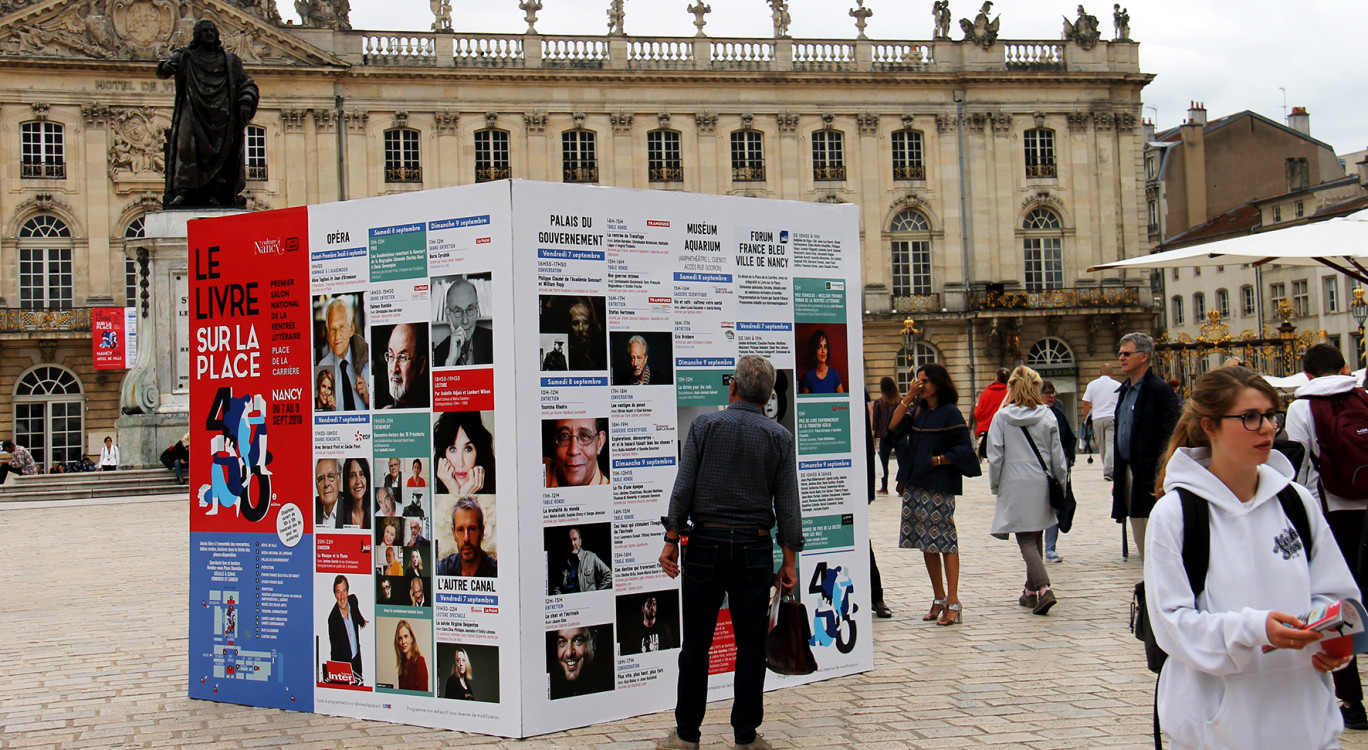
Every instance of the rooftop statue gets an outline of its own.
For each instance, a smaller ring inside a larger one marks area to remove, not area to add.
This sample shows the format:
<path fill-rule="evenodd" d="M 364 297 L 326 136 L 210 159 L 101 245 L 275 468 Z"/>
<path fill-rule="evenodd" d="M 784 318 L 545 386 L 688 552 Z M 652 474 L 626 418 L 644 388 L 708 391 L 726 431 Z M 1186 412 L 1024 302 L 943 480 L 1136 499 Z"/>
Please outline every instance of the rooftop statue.
<path fill-rule="evenodd" d="M 987 0 L 982 6 L 976 17 L 972 22 L 967 19 L 960 19 L 960 25 L 965 34 L 964 41 L 970 41 L 985 49 L 991 48 L 997 39 L 1000 23 L 1000 15 L 990 21 L 988 16 L 993 4 L 992 0 Z"/>
<path fill-rule="evenodd" d="M 1098 19 L 1094 16 L 1087 14 L 1081 3 L 1078 8 L 1078 19 L 1071 23 L 1066 17 L 1064 20 L 1063 39 L 1067 41 L 1073 41 L 1085 50 L 1091 50 L 1096 46 L 1101 37 Z"/>
<path fill-rule="evenodd" d="M 430 0 L 430 8 L 435 17 L 432 26 L 432 31 L 452 31 L 453 27 L 451 14 L 452 10 L 450 0 Z"/>
<path fill-rule="evenodd" d="M 245 127 L 255 114 L 259 100 L 259 88 L 245 72 L 240 57 L 222 47 L 217 27 L 212 20 L 200 20 L 194 26 L 194 39 L 189 46 L 175 49 L 169 58 L 158 63 L 156 73 L 159 78 L 174 78 L 176 83 L 172 125 L 168 134 L 164 207 L 240 207 L 246 204 L 241 194 L 246 185 L 244 153 Z"/>
<path fill-rule="evenodd" d="M 772 18 L 774 26 L 774 38 L 779 39 L 789 37 L 789 28 L 791 21 L 791 17 L 788 8 L 788 4 L 786 0 L 768 0 L 772 10 Z"/>
<path fill-rule="evenodd" d="M 624 8 L 625 0 L 611 0 L 607 13 L 608 21 L 608 36 L 621 36 L 625 35 L 625 12 Z"/>
<path fill-rule="evenodd" d="M 1130 41 L 1130 28 L 1129 24 L 1130 20 L 1128 9 L 1121 7 L 1118 2 L 1114 6 L 1114 22 L 1115 40 Z"/>
<path fill-rule="evenodd" d="M 933 39 L 938 40 L 950 40 L 949 32 L 951 17 L 949 6 L 949 0 L 936 0 L 933 3 L 933 16 L 935 27 Z"/>
<path fill-rule="evenodd" d="M 308 27 L 330 28 L 337 30 L 350 30 L 349 13 L 350 9 L 349 0 L 295 0 L 294 6 L 301 19 L 301 25 Z"/>

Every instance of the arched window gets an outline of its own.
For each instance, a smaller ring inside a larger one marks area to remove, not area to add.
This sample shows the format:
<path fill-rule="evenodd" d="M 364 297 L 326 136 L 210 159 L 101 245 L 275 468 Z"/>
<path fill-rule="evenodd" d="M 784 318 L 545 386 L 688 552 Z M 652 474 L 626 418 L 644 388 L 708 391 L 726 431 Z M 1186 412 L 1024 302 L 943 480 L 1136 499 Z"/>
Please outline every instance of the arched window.
<path fill-rule="evenodd" d="M 20 307 L 31 309 L 71 308 L 73 300 L 73 246 L 70 229 L 61 219 L 50 215 L 38 215 L 28 220 L 20 229 L 18 242 L 19 266 Z"/>
<path fill-rule="evenodd" d="M 900 393 L 906 394 L 913 376 L 917 367 L 926 364 L 939 362 L 939 353 L 934 346 L 924 342 L 914 342 L 910 355 L 906 347 L 901 347 L 897 353 L 895 361 L 896 379 Z"/>
<path fill-rule="evenodd" d="M 407 128 L 393 128 L 383 132 L 384 150 L 384 167 L 385 183 L 422 183 L 422 178 L 419 145 L 419 131 Z"/>
<path fill-rule="evenodd" d="M 920 131 L 908 129 L 895 131 L 891 135 L 891 139 L 893 162 L 893 176 L 895 180 L 925 180 L 925 172 L 923 142 L 923 137 Z"/>
<path fill-rule="evenodd" d="M 1039 207 L 1031 210 L 1023 222 L 1024 246 L 1024 278 L 1027 291 L 1039 291 L 1063 288 L 1062 237 L 1062 224 L 1058 215 L 1050 209 Z"/>
<path fill-rule="evenodd" d="M 1059 338 L 1048 337 L 1039 340 L 1032 345 L 1027 358 L 1027 364 L 1033 368 L 1063 366 L 1074 364 L 1074 356 L 1068 344 Z"/>
<path fill-rule="evenodd" d="M 84 454 L 83 391 L 80 381 L 71 371 L 57 365 L 43 365 L 32 369 L 19 378 L 14 389 L 14 440 L 29 450 L 37 464 L 44 467 L 51 461 L 67 462 L 77 460 Z"/>
<path fill-rule="evenodd" d="M 1175 295 L 1171 298 L 1172 310 L 1172 325 L 1184 325 L 1185 321 L 1184 312 L 1183 296 Z"/>
<path fill-rule="evenodd" d="M 647 137 L 648 159 L 648 181 L 653 182 L 679 182 L 683 180 L 681 148 L 681 139 L 679 131 L 664 129 L 649 131 Z"/>
<path fill-rule="evenodd" d="M 1227 289 L 1219 289 L 1217 292 L 1217 309 L 1224 320 L 1231 317 L 1230 295 Z"/>
<path fill-rule="evenodd" d="M 1204 292 L 1198 292 L 1193 294 L 1193 313 L 1194 321 L 1200 324 L 1205 320 L 1206 312 L 1206 298 Z"/>
<path fill-rule="evenodd" d="M 125 305 L 133 305 L 137 297 L 138 282 L 139 282 L 136 259 L 128 255 L 125 259 L 125 284 L 126 290 Z M 125 228 L 123 235 L 125 241 L 145 238 L 145 217 L 140 216 L 132 220 Z"/>
<path fill-rule="evenodd" d="M 1243 285 L 1240 290 L 1241 296 L 1241 316 L 1246 317 L 1254 315 L 1256 311 L 1256 297 L 1253 285 Z"/>
<path fill-rule="evenodd" d="M 593 131 L 583 130 L 570 130 L 562 132 L 563 165 L 563 183 L 597 183 L 599 179 L 596 152 L 596 135 Z"/>
<path fill-rule="evenodd" d="M 475 152 L 475 179 L 477 183 L 511 178 L 509 135 L 507 131 L 491 128 L 478 131 L 474 134 Z"/>
<path fill-rule="evenodd" d="M 932 294 L 930 225 L 925 216 L 917 210 L 908 209 L 897 214 L 890 223 L 889 230 L 891 237 L 890 247 L 892 266 L 891 284 L 893 297 Z"/>

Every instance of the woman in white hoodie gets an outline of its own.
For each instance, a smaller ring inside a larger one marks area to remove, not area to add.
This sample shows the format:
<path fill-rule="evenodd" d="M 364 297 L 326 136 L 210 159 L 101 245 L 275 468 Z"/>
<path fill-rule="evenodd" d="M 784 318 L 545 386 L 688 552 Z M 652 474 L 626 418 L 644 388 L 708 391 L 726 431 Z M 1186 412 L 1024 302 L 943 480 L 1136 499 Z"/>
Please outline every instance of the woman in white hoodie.
<path fill-rule="evenodd" d="M 1312 532 L 1311 559 L 1276 495 L 1291 483 L 1292 465 L 1271 446 L 1282 417 L 1275 392 L 1261 377 L 1243 367 L 1227 367 L 1208 372 L 1197 384 L 1174 431 L 1167 458 L 1155 485 L 1165 489 L 1150 517 L 1144 559 L 1147 604 L 1157 643 L 1170 655 L 1161 672 L 1156 699 L 1161 729 L 1175 748 L 1336 747 L 1343 727 L 1328 673 L 1346 664 L 1349 658 L 1331 658 L 1318 649 L 1301 650 L 1322 637 L 1306 629 L 1298 616 L 1342 598 L 1360 595 L 1317 504 L 1303 487 L 1293 485 L 1306 510 Z M 1209 503 L 1210 560 L 1204 590 L 1195 599 L 1183 565 L 1183 512 L 1178 488 L 1186 488 Z"/>
<path fill-rule="evenodd" d="M 1066 481 L 1068 470 L 1056 419 L 1042 399 L 1042 378 L 1030 367 L 1018 366 L 1009 377 L 1007 402 L 993 418 L 987 437 L 990 488 L 997 498 L 991 534 L 1003 539 L 1014 532 L 1026 567 L 1026 583 L 1017 603 L 1031 608 L 1035 614 L 1044 615 L 1056 602 L 1043 559 L 1043 531 L 1058 522 L 1049 500 L 1049 490 L 1042 462 L 1052 476 L 1062 484 Z M 1032 442 L 1041 456 L 1031 449 Z"/>

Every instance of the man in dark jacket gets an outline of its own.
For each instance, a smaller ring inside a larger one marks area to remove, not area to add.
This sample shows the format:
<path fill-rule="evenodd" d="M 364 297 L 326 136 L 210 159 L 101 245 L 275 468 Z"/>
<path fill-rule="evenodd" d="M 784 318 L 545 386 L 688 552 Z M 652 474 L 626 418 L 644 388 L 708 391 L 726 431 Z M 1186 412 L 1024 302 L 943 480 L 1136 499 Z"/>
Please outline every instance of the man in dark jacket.
<path fill-rule="evenodd" d="M 1120 387 L 1115 423 L 1115 452 L 1112 517 L 1120 524 L 1130 517 L 1134 539 L 1143 561 L 1146 522 L 1156 499 L 1154 483 L 1157 469 L 1179 415 L 1180 407 L 1178 397 L 1168 384 L 1150 370 L 1155 345 L 1152 336 L 1135 331 L 1121 338 L 1118 353 L 1120 368 L 1127 381 Z"/>
<path fill-rule="evenodd" d="M 1042 382 L 1042 399 L 1045 405 L 1050 408 L 1058 424 L 1059 435 L 1070 472 L 1075 462 L 1076 435 L 1066 415 L 1057 402 L 1057 391 L 1055 386 L 1049 379 Z M 1051 563 L 1063 562 L 1063 558 L 1057 554 L 1056 546 L 1059 533 L 1059 523 L 1045 530 L 1045 561 Z"/>

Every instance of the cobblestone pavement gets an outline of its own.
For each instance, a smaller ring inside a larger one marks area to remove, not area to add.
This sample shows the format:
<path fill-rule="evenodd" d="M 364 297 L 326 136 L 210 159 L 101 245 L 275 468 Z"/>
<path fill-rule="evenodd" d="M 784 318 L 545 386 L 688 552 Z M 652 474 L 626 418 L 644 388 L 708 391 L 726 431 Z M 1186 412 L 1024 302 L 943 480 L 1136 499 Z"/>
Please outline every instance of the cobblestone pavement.
<path fill-rule="evenodd" d="M 894 619 L 875 621 L 875 669 L 865 673 L 769 694 L 763 733 L 779 748 L 975 748 L 987 745 L 1035 748 L 1153 747 L 1149 735 L 1154 679 L 1144 666 L 1142 647 L 1127 631 L 1129 591 L 1142 574 L 1138 556 L 1121 559 L 1119 527 L 1108 518 L 1110 485 L 1081 457 L 1074 484 L 1081 503 L 1076 527 L 1058 545 L 1065 562 L 1048 567 L 1060 600 L 1047 617 L 1035 617 L 1015 603 L 1025 574 L 1016 546 L 987 536 L 994 504 L 985 479 L 970 480 L 957 512 L 963 569 L 964 625 L 944 628 L 920 621 L 932 597 L 920 553 L 896 549 L 898 502 L 881 495 L 871 507 L 872 534 Z M 189 700 L 185 695 L 188 540 L 186 505 L 171 498 L 137 498 L 114 501 L 0 505 L 5 565 L 0 572 L 0 748 L 370 748 L 391 747 L 648 748 L 673 725 L 668 711 L 517 742 L 447 731 Z M 726 704 L 713 705 L 704 728 L 705 747 L 729 747 Z M 1348 732 L 1344 747 L 1368 749 L 1368 732 Z"/>

